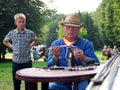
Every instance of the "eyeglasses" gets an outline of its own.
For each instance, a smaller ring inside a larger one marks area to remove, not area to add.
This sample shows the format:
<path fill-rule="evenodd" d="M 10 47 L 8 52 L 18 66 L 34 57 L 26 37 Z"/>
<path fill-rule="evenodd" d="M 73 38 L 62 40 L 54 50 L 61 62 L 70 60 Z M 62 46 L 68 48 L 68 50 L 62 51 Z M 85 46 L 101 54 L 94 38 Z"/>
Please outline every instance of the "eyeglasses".
<path fill-rule="evenodd" d="M 80 27 L 70 26 L 69 26 L 65 25 L 66 29 L 74 29 L 76 30 Z"/>

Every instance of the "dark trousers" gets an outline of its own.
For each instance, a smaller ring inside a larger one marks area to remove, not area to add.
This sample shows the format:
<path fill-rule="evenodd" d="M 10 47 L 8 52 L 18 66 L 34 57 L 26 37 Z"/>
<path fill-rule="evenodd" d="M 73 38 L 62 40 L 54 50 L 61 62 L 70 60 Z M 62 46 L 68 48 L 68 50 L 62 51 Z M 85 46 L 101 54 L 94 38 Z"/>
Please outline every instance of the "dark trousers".
<path fill-rule="evenodd" d="M 21 64 L 15 63 L 13 61 L 12 66 L 12 74 L 13 78 L 14 90 L 20 90 L 21 80 L 16 79 L 16 71 L 21 69 L 28 68 L 32 67 L 32 61 L 29 61 L 31 62 Z M 27 82 L 25 80 L 25 90 L 29 90 L 27 88 Z"/>
<path fill-rule="evenodd" d="M 108 54 L 107 59 L 108 61 L 111 57 L 111 54 Z"/>

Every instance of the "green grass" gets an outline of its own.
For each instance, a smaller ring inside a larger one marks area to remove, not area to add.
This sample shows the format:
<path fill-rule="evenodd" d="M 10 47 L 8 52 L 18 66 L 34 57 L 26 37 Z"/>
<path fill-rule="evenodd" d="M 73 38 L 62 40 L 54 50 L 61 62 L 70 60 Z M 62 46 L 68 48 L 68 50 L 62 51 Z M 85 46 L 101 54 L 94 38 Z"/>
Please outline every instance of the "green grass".
<path fill-rule="evenodd" d="M 12 67 L 12 62 L 10 61 L 8 62 L 1 62 L 0 65 L 0 90 L 13 90 L 12 75 L 12 69 L 11 71 Z M 102 56 L 102 52 L 101 51 L 97 51 L 95 52 L 100 61 L 101 64 L 105 63 L 107 61 L 105 59 L 107 58 L 104 56 Z M 33 67 L 41 67 L 45 66 L 46 63 L 44 62 L 33 62 Z M 9 59 L 12 58 L 12 53 L 8 53 L 4 56 Z M 22 80 L 22 89 L 20 90 L 24 90 L 24 84 Z M 40 87 L 40 82 L 38 85 L 38 86 L 40 90 L 41 85 Z"/>
<path fill-rule="evenodd" d="M 97 56 L 99 60 L 106 60 L 106 56 L 102 56 L 102 52 L 100 51 L 95 51 L 95 53 Z M 7 53 L 5 56 L 5 57 L 10 58 L 12 58 L 12 53 Z M 32 52 L 31 55 L 32 57 Z"/>
<path fill-rule="evenodd" d="M 11 70 L 11 63 L 9 62 L 10 63 L 6 62 L 4 63 L 0 63 L 0 90 L 13 90 L 13 88 L 12 85 L 13 87 L 12 83 Z"/>
<path fill-rule="evenodd" d="M 13 83 L 12 83 L 12 62 L 2 62 L 2 63 L 0 63 L 0 90 L 13 90 Z M 42 67 L 45 66 L 46 63 L 45 62 L 33 62 L 33 67 Z M 22 89 L 21 90 L 24 90 L 24 82 L 22 81 Z M 38 87 L 40 87 L 40 83 L 38 84 Z M 39 89 L 41 89 L 39 88 Z"/>
<path fill-rule="evenodd" d="M 107 57 L 108 56 L 103 56 L 102 53 L 102 51 L 95 51 L 95 53 L 97 56 L 101 64 L 104 64 L 107 60 L 106 61 Z"/>
<path fill-rule="evenodd" d="M 12 59 L 12 57 L 13 53 L 8 53 L 4 56 L 7 57 L 5 58 Z M 31 54 L 32 58 L 33 58 L 32 52 Z"/>

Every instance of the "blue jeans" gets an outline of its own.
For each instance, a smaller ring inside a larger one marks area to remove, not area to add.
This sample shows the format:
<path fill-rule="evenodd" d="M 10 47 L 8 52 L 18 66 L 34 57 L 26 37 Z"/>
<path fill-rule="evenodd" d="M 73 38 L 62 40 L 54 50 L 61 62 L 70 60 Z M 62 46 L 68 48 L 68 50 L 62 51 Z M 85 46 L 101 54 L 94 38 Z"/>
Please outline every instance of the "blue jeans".
<path fill-rule="evenodd" d="M 72 90 L 72 83 L 68 83 L 60 82 L 50 82 L 49 85 L 49 90 Z M 88 81 L 86 80 L 82 81 L 81 81 L 77 83 L 77 90 L 85 90 L 85 89 L 87 86 L 88 85 Z"/>
<path fill-rule="evenodd" d="M 21 64 L 15 63 L 13 61 L 12 66 L 12 74 L 13 78 L 14 90 L 20 90 L 21 80 L 16 79 L 15 75 L 16 77 L 16 71 L 21 69 L 28 68 L 32 67 L 32 61 L 29 61 L 31 62 Z M 27 90 L 27 82 L 25 82 L 25 90 Z"/>

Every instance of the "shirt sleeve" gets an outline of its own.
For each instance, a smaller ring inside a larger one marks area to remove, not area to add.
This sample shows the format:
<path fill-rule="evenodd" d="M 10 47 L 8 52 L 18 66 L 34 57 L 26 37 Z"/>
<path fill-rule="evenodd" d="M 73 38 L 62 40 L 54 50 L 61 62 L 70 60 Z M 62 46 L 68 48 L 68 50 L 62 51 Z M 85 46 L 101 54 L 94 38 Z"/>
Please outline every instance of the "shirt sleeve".
<path fill-rule="evenodd" d="M 5 37 L 4 39 L 8 41 L 10 41 L 12 37 L 11 36 L 11 32 L 9 32 Z"/>
<path fill-rule="evenodd" d="M 32 41 L 37 40 L 35 39 L 39 39 L 38 38 L 34 32 L 32 31 L 31 30 Z"/>
<path fill-rule="evenodd" d="M 58 63 L 53 60 L 53 55 L 50 50 L 49 48 L 48 55 L 48 62 L 47 60 L 46 66 L 49 67 L 53 66 L 57 64 Z M 51 44 L 50 48 L 54 46 L 56 46 L 55 41 Z"/>
<path fill-rule="evenodd" d="M 87 58 L 88 61 L 94 60 L 96 64 L 97 62 L 99 64 L 100 63 L 95 53 L 94 48 L 92 43 L 88 41 L 85 46 L 85 48 L 84 53 Z"/>

